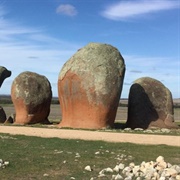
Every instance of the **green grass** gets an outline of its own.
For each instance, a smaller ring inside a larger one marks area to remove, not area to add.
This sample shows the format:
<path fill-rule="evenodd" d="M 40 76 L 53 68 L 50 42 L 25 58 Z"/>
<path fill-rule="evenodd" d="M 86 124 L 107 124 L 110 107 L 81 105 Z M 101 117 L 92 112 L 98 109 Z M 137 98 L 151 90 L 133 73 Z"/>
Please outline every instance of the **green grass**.
<path fill-rule="evenodd" d="M 154 161 L 160 155 L 164 156 L 166 162 L 170 162 L 172 164 L 178 164 L 180 161 L 180 153 L 178 147 L 175 147 L 163 145 L 149 146 L 151 145 L 138 145 L 127 143 L 110 143 L 99 141 L 66 140 L 62 139 L 54 138 L 48 138 L 32 137 L 22 136 L 16 135 L 16 136 L 4 134 L 0 134 L 0 159 L 11 162 L 9 163 L 11 164 L 4 169 L 0 169 L 0 179 L 6 180 L 17 180 L 38 179 L 69 180 L 71 176 L 79 180 L 88 180 L 92 177 L 97 177 L 99 171 L 105 168 L 109 167 L 114 168 L 116 164 L 118 164 L 121 162 L 127 165 L 131 162 L 135 162 L 135 164 L 139 164 L 143 161 Z M 89 165 L 95 169 L 91 172 L 84 171 L 84 166 Z M 122 154 L 127 156 L 121 159 L 119 159 Z M 80 157 L 76 157 L 76 153 L 80 153 Z M 100 154 L 95 155 L 95 152 L 100 152 Z M 48 177 L 43 176 L 44 174 L 48 174 Z M 110 174 L 109 180 L 111 176 Z"/>

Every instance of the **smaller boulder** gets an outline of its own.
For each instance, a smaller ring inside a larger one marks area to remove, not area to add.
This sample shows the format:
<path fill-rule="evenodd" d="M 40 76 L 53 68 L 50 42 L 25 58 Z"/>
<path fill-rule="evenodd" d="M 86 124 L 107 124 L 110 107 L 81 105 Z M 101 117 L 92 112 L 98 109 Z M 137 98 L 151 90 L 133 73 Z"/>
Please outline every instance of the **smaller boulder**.
<path fill-rule="evenodd" d="M 6 120 L 6 114 L 3 108 L 0 106 L 0 123 L 4 123 Z"/>
<path fill-rule="evenodd" d="M 51 85 L 46 77 L 32 72 L 26 71 L 28 72 L 24 72 L 17 76 L 13 82 L 11 90 L 11 96 L 15 109 L 16 113 L 16 117 L 15 118 L 14 123 L 21 124 L 45 123 L 49 122 L 48 118 L 50 111 L 50 105 L 52 97 Z"/>
<path fill-rule="evenodd" d="M 5 67 L 1 66 L 0 67 L 0 88 L 2 85 L 3 81 L 7 78 L 11 76 L 11 71 L 7 70 Z"/>
<path fill-rule="evenodd" d="M 5 124 L 10 124 L 14 123 L 15 118 L 15 114 L 12 114 L 12 115 L 8 117 L 4 123 Z"/>
<path fill-rule="evenodd" d="M 171 93 L 168 88 L 167 88 L 159 81 L 155 79 L 148 77 L 142 77 L 144 78 L 137 79 L 131 87 L 130 90 L 129 94 L 128 107 L 128 112 L 127 127 L 129 127 L 133 129 L 137 128 L 141 128 L 146 129 L 150 127 L 167 128 L 175 128 L 177 127 L 175 123 L 174 124 L 174 120 L 173 113 L 174 115 L 173 106 L 173 102 Z"/>

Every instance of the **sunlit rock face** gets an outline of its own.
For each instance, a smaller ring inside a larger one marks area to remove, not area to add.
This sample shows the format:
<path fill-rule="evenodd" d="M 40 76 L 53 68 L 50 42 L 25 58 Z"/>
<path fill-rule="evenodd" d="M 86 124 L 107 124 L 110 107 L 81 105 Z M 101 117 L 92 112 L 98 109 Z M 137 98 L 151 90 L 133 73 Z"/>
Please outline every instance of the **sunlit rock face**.
<path fill-rule="evenodd" d="M 172 128 L 177 127 L 174 122 L 173 101 L 171 93 L 168 88 L 167 88 L 159 81 L 155 79 L 148 77 L 143 77 L 138 79 L 137 79 L 131 87 L 130 90 L 129 95 L 128 110 L 128 114 L 127 127 L 129 127 L 133 129 L 136 128 L 143 128 L 145 129 L 151 127 L 168 128 Z"/>
<path fill-rule="evenodd" d="M 25 72 L 24 72 L 17 76 L 13 82 L 11 90 L 11 97 L 15 108 L 16 114 L 14 123 L 21 124 L 25 124 L 44 123 L 48 123 L 48 118 L 50 111 L 50 105 L 52 97 L 51 85 L 46 77 L 33 72 L 27 72 L 29 71 Z"/>
<path fill-rule="evenodd" d="M 75 53 L 64 65 L 60 72 L 58 80 L 58 89 L 59 99 L 62 111 L 62 120 L 59 126 L 64 127 L 96 129 L 113 126 L 121 93 L 122 89 L 123 82 L 125 70 L 125 66 L 123 58 L 118 50 L 114 47 L 110 45 L 97 43 L 90 43 Z"/>

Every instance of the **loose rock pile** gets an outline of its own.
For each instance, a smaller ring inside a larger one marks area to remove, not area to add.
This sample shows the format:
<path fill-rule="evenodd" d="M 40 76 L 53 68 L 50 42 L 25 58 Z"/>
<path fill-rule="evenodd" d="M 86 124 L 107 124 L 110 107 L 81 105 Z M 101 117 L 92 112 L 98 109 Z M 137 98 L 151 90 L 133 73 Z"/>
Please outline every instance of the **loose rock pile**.
<path fill-rule="evenodd" d="M 127 133 L 134 133 L 149 134 L 157 134 L 172 135 L 180 135 L 180 127 L 179 129 L 175 129 L 159 128 L 146 129 L 138 128 L 132 129 L 130 128 L 126 128 L 122 129 L 105 129 L 100 131 L 110 132 L 114 132 Z"/>
<path fill-rule="evenodd" d="M 170 129 L 172 130 L 165 128 L 159 128 L 149 129 L 145 129 L 145 130 L 141 128 L 136 128 L 132 130 L 131 128 L 126 128 L 121 130 L 123 131 L 121 132 L 139 132 L 151 134 L 157 134 L 155 133 L 160 134 L 174 134 L 176 133 L 177 135 L 180 134 L 180 130 L 178 129 L 172 129 L 174 130 Z"/>
<path fill-rule="evenodd" d="M 164 157 L 160 156 L 156 159 L 155 163 L 154 161 L 147 162 L 143 161 L 140 165 L 134 165 L 136 164 L 132 162 L 128 165 L 130 166 L 125 166 L 125 165 L 121 163 L 117 165 L 113 168 L 108 167 L 101 170 L 97 176 L 98 177 L 93 177 L 89 180 L 93 180 L 98 178 L 109 177 L 109 174 L 113 174 L 111 176 L 111 180 L 118 180 L 122 179 L 127 180 L 131 180 L 133 179 L 140 180 L 144 179 L 149 180 L 180 180 L 180 165 L 172 165 L 164 160 Z M 87 171 L 92 171 L 91 167 L 90 166 L 86 166 L 85 169 Z"/>
<path fill-rule="evenodd" d="M 1 158 L 0 160 L 0 169 L 3 168 L 7 168 L 5 167 L 9 165 L 9 161 L 3 161 Z"/>

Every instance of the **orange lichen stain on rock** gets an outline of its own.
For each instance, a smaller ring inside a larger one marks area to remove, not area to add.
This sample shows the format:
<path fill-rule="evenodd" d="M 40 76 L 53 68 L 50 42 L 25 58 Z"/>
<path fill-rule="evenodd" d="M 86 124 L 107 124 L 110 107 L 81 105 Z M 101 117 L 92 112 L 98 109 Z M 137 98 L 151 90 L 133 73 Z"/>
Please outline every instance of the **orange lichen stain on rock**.
<path fill-rule="evenodd" d="M 27 112 L 25 110 L 26 107 L 23 101 L 23 99 L 17 98 L 15 94 L 15 86 L 12 86 L 11 92 L 11 96 L 14 106 L 16 114 L 16 116 L 14 122 L 16 124 L 25 124 L 27 120 Z"/>
<path fill-rule="evenodd" d="M 113 126 L 116 114 L 116 109 L 112 109 L 108 107 L 107 107 L 101 103 L 95 103 L 89 102 L 89 98 L 87 96 L 86 91 L 82 88 L 81 84 L 81 80 L 78 76 L 74 74 L 69 71 L 69 72 L 66 73 L 66 78 L 58 80 L 58 87 L 59 99 L 62 111 L 62 120 L 59 125 L 59 127 L 66 127 L 79 128 L 98 129 L 103 128 L 109 126 Z M 91 91 L 93 91 L 92 88 Z"/>
<path fill-rule="evenodd" d="M 31 109 L 30 105 L 26 105 L 23 99 L 18 97 L 16 97 L 14 88 L 16 87 L 14 86 L 12 86 L 12 93 L 11 95 L 15 110 L 16 114 L 14 122 L 14 124 L 22 124 L 22 125 L 26 124 L 41 123 L 39 122 L 44 123 L 42 122 L 48 123 L 48 121 L 47 117 L 49 113 L 48 106 L 49 105 L 45 105 L 43 108 L 43 105 L 40 105 L 35 108 L 37 109 Z M 33 111 L 33 113 L 30 112 Z M 43 111 L 41 110 L 44 109 Z"/>

